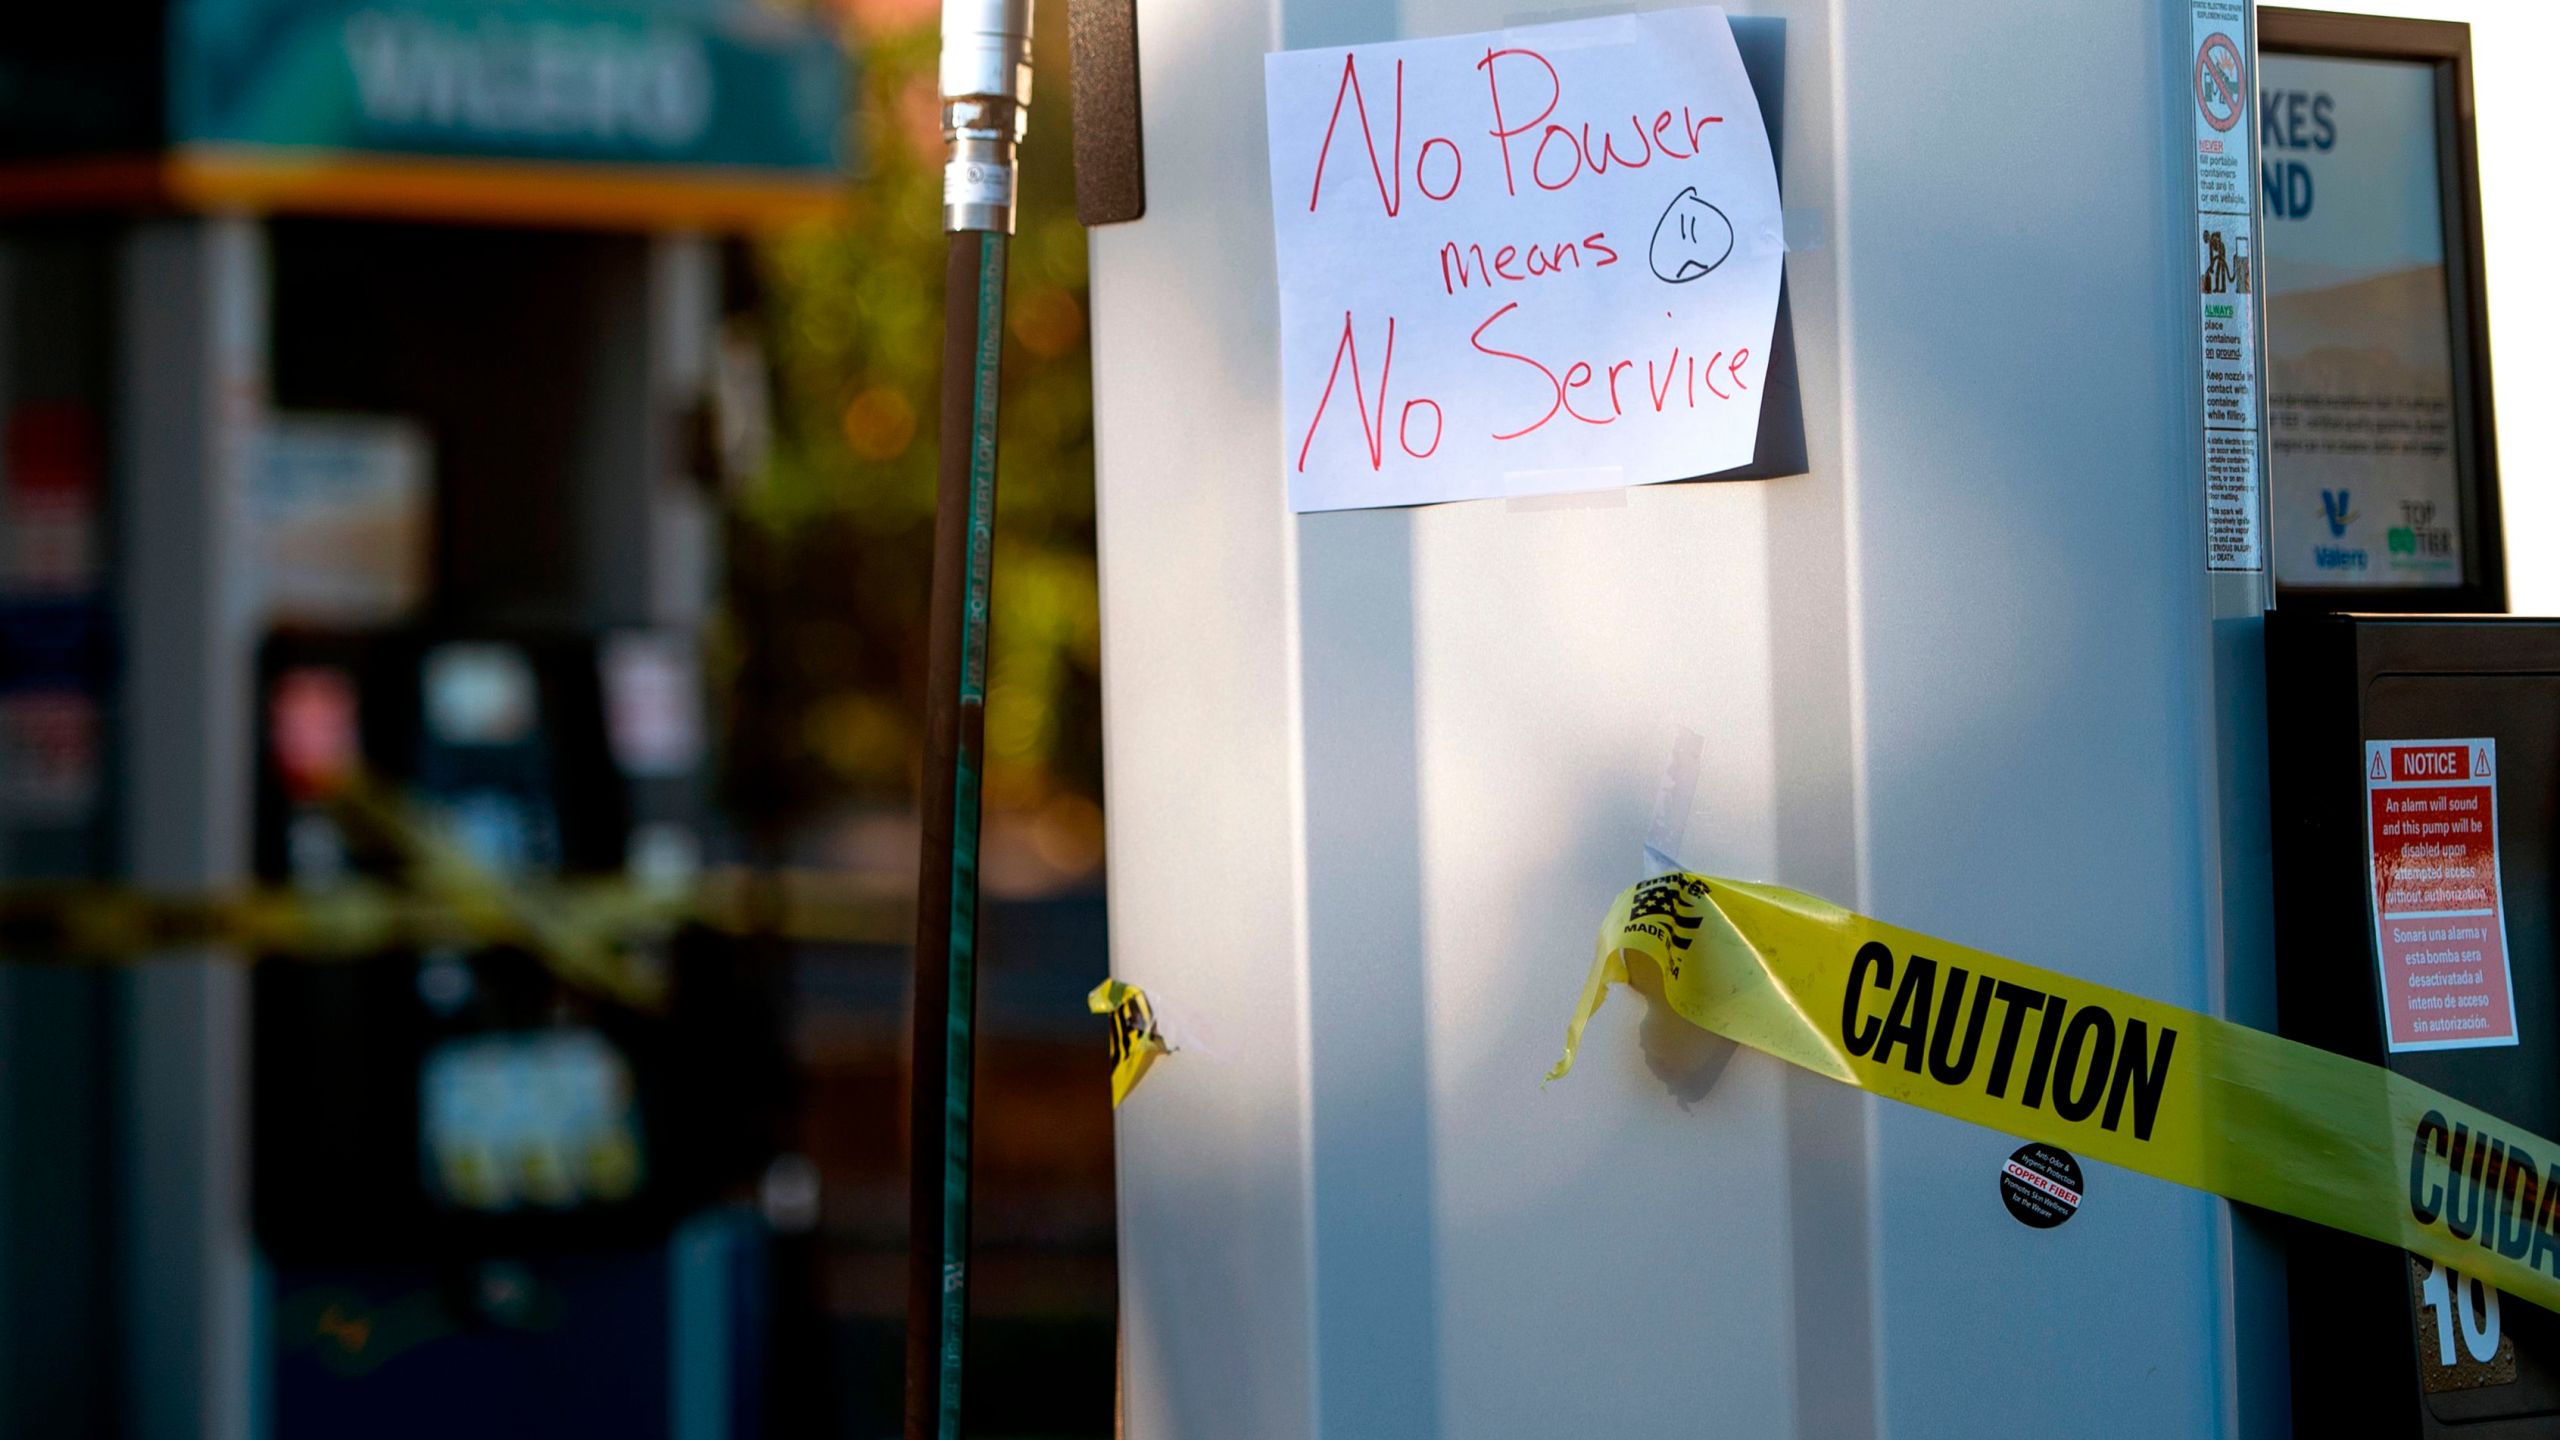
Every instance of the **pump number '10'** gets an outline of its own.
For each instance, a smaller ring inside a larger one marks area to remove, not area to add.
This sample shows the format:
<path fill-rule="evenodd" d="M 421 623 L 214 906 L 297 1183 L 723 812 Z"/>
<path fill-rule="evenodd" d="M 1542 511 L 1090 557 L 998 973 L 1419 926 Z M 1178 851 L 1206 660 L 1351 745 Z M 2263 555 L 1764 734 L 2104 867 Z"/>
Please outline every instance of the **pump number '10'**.
<path fill-rule="evenodd" d="M 1775 169 L 1759 108 L 1722 11 L 1707 8 L 1603 17 L 1478 35 L 1272 54 L 1265 65 L 1280 303 L 1285 465 L 1293 510 L 1356 508 L 1640 484 L 1707 474 L 1748 463 L 1754 448 L 1784 252 Z"/>

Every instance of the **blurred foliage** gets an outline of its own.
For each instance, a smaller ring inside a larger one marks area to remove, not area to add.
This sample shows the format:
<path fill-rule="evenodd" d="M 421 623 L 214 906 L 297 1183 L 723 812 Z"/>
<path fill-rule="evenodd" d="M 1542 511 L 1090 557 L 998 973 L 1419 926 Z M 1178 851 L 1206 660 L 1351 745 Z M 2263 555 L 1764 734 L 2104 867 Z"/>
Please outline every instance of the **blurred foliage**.
<path fill-rule="evenodd" d="M 859 168 L 838 216 L 760 242 L 755 259 L 775 417 L 769 470 L 739 498 L 730 520 L 728 594 L 722 637 L 733 709 L 729 771 L 740 813 L 768 835 L 843 804 L 911 804 L 920 756 L 944 283 L 934 16 L 857 42 Z M 1098 655 L 1085 233 L 1074 217 L 1063 3 L 1039 4 L 1036 105 L 1022 159 L 1020 223 L 1010 252 L 987 713 L 988 803 L 997 809 L 1100 798 Z"/>

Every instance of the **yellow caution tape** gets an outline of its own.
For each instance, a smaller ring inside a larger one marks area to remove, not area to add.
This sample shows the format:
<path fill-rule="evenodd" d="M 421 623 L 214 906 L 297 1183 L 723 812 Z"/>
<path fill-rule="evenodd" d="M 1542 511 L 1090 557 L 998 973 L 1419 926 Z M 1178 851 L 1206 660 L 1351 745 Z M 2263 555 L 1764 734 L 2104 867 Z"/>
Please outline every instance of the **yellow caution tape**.
<path fill-rule="evenodd" d="M 508 906 L 481 897 L 353 878 L 322 889 L 263 888 L 223 896 L 161 892 L 105 883 L 36 881 L 0 883 L 0 961 L 114 963 L 159 950 L 216 945 L 279 958 L 319 960 L 364 958 L 387 949 L 503 944 L 534 948 L 539 935 L 518 921 Z M 906 941 L 911 895 L 834 873 L 721 868 L 707 872 L 689 887 L 668 889 L 612 878 L 511 881 L 509 889 L 619 943 L 653 939 L 687 923 L 725 934 L 830 943 L 897 944 Z"/>
<path fill-rule="evenodd" d="M 1570 1071 L 1586 1024 L 1613 982 L 1632 984 L 1698 1027 L 1879 1095 L 2409 1250 L 2547 1308 L 2560 1305 L 2560 1145 L 2386 1070 L 2246 1027 L 1875 921 L 1796 891 L 1675 872 L 1643 882 L 1617 897 L 1552 1080 Z"/>
<path fill-rule="evenodd" d="M 616 944 L 610 928 L 515 886 L 482 863 L 441 827 L 422 818 L 393 791 L 365 780 L 351 780 L 343 786 L 337 800 L 349 818 L 379 831 L 404 856 L 416 886 L 465 914 L 476 914 L 492 925 L 511 926 L 527 937 L 529 950 L 566 983 L 653 1010 L 665 1003 L 668 978 L 663 969 L 630 947 Z"/>
<path fill-rule="evenodd" d="M 160 950 L 219 945 L 256 958 L 347 959 L 391 949 L 456 944 L 509 944 L 524 948 L 566 983 L 646 1009 L 666 1001 L 668 977 L 649 943 L 688 923 L 750 936 L 863 942 L 894 940 L 903 928 L 903 910 L 875 891 L 846 887 L 839 878 L 783 872 L 718 872 L 692 890 L 618 882 L 525 882 L 498 873 L 476 859 L 411 799 L 368 775 L 352 771 L 332 778 L 324 800 L 340 821 L 399 857 L 404 874 L 397 886 L 356 879 L 321 890 L 260 890 L 234 895 L 154 895 L 130 887 L 55 883 L 0 885 L 0 958 L 116 963 Z"/>
<path fill-rule="evenodd" d="M 1090 1013 L 1111 1016 L 1110 1048 L 1114 1061 L 1111 1099 L 1116 1110 L 1159 1057 L 1174 1048 L 1165 1039 L 1147 995 L 1139 987 L 1115 980 L 1105 980 L 1087 995 Z"/>
<path fill-rule="evenodd" d="M 244 958 L 305 960 L 358 959 L 388 950 L 454 945 L 512 945 L 526 950 L 566 983 L 643 1008 L 657 1008 L 667 1000 L 668 977 L 653 945 L 686 924 L 748 937 L 848 943 L 894 943 L 903 937 L 910 912 L 905 896 L 834 875 L 787 871 L 718 870 L 691 886 L 641 885 L 618 879 L 528 880 L 502 875 L 476 860 L 425 808 L 374 777 L 352 770 L 332 777 L 320 799 L 339 822 L 399 860 L 398 882 L 353 879 L 321 889 L 262 889 L 232 894 L 157 894 L 127 886 L 72 882 L 0 883 L 0 960 L 118 964 L 158 951 L 219 947 Z"/>

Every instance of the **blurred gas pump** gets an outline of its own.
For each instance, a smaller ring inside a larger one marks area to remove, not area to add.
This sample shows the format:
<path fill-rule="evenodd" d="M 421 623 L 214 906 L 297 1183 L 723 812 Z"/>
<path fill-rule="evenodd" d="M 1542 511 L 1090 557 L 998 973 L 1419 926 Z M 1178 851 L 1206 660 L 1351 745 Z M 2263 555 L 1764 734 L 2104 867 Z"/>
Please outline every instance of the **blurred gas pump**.
<path fill-rule="evenodd" d="M 733 939 L 682 928 L 638 941 L 670 983 L 662 1009 L 581 988 L 517 945 L 447 946 L 384 953 L 353 965 L 263 964 L 255 980 L 254 1207 L 259 1244 L 274 1267 L 281 1433 L 381 1432 L 384 1415 L 417 1414 L 423 1432 L 501 1406 L 584 1433 L 656 1433 L 669 1403 L 665 1390 L 605 1383 L 669 1343 L 671 1313 L 687 1304 L 720 1309 L 731 1348 L 718 1367 L 747 1396 L 765 1284 L 764 1225 L 741 1206 L 771 1162 L 785 1086 L 775 998 L 729 952 Z M 398 886 L 424 843 L 448 844 L 504 885 L 619 875 L 636 886 L 682 887 L 699 867 L 707 824 L 702 697 L 688 645 L 655 633 L 513 634 L 392 631 L 272 636 L 262 658 L 257 857 L 262 878 L 316 894 L 353 879 Z M 388 823 L 341 803 L 359 782 L 396 796 Z M 407 1347 L 431 1350 L 432 1363 L 393 1365 Z"/>

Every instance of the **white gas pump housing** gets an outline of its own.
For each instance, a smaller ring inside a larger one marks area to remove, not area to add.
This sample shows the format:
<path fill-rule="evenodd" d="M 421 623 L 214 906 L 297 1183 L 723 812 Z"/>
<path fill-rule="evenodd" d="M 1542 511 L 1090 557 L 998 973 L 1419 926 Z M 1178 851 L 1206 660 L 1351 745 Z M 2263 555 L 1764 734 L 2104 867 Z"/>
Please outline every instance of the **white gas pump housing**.
<path fill-rule="evenodd" d="M 1633 879 L 1680 732 L 1697 736 L 1695 788 L 1671 816 L 1684 864 L 1804 888 L 1885 919 L 2170 1002 L 2268 1025 L 2257 573 L 2207 573 L 2190 6 L 1755 0 L 1731 8 L 1779 149 L 1803 474 L 1419 509 L 1292 515 L 1285 498 L 1262 59 L 1267 50 L 1476 31 L 1570 17 L 1468 0 L 1149 0 L 1138 18 L 1148 213 L 1092 235 L 1113 962 L 1196 1034 L 1119 1111 L 1127 1433 L 1165 1437 L 1982 1436 L 2021 1427 L 2106 1437 L 2284 1433 L 2283 1290 L 2272 1245 L 2219 1199 L 2095 1163 L 2072 1222 L 2034 1231 L 2003 1210 L 1996 1181 L 2016 1139 L 1861 1095 L 1743 1050 L 1666 1081 L 1647 1068 L 1632 996 L 1604 1009 L 1570 1080 L 1544 1088 L 1606 902 Z"/>

